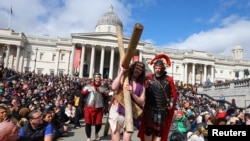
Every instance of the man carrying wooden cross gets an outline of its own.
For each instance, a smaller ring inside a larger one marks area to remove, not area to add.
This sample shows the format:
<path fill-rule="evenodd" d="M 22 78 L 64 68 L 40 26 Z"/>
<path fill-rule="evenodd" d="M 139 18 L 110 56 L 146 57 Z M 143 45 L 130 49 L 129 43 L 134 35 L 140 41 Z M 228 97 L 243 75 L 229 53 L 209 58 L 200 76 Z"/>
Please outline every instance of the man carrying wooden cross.
<path fill-rule="evenodd" d="M 127 127 L 125 125 L 125 118 L 124 99 L 121 99 L 122 90 L 124 75 L 124 73 L 128 73 L 129 84 L 124 87 L 126 90 L 130 91 L 131 97 L 131 101 L 132 101 L 137 105 L 140 107 L 143 107 L 145 98 L 145 89 L 144 85 L 145 75 L 145 65 L 141 62 L 134 62 L 127 70 L 122 67 L 121 67 L 117 76 L 114 80 L 112 84 L 112 89 L 116 91 L 119 91 L 114 100 L 110 108 L 109 115 L 109 121 L 111 132 L 112 141 L 120 141 L 120 133 L 122 129 Z M 127 132 L 126 129 L 125 129 L 123 133 L 123 140 L 126 141 L 130 141 L 132 136 L 132 132 Z M 139 126 L 140 117 L 134 117 L 133 121 L 134 125 L 138 130 Z"/>

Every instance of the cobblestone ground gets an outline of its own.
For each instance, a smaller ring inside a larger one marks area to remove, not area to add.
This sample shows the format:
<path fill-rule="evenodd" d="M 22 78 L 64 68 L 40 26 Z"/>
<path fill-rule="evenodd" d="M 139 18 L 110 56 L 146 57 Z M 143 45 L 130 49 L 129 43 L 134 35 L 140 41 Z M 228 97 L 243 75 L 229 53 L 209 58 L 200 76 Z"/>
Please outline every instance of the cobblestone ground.
<path fill-rule="evenodd" d="M 83 120 L 81 120 L 82 127 L 78 129 L 73 129 L 71 125 L 69 125 L 69 132 L 67 137 L 62 137 L 57 140 L 60 141 L 86 141 L 85 129 L 85 125 Z M 107 136 L 103 136 L 105 125 L 105 124 L 107 120 L 107 116 L 104 116 L 103 119 L 103 125 L 100 132 L 99 131 L 100 140 L 103 141 L 110 141 L 111 139 L 110 134 L 109 132 Z M 132 137 L 132 141 L 138 141 L 140 140 L 137 136 L 138 131 L 136 130 L 135 130 L 133 135 Z M 94 127 L 93 125 L 92 129 L 92 133 L 91 137 L 92 141 L 96 141 L 93 139 L 95 139 L 94 130 L 95 132 Z"/>

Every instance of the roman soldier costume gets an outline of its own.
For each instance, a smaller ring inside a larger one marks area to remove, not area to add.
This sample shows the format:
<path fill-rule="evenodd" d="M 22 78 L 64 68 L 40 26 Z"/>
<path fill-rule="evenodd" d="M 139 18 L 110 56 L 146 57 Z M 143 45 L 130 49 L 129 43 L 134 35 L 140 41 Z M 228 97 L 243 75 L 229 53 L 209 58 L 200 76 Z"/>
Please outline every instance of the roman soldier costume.
<path fill-rule="evenodd" d="M 155 67 L 157 65 L 162 67 L 160 75 L 150 74 L 147 75 L 146 86 L 146 99 L 143 111 L 143 115 L 141 124 L 141 128 L 139 131 L 138 135 L 141 139 L 142 141 L 146 140 L 144 138 L 145 134 L 151 134 L 146 132 L 152 132 L 152 136 L 154 137 L 156 132 L 148 131 L 147 130 L 151 129 L 158 132 L 160 134 L 156 136 L 160 136 L 162 141 L 166 141 L 168 136 L 168 134 L 171 124 L 174 113 L 174 108 L 176 104 L 177 97 L 176 88 L 172 77 L 168 75 L 164 68 L 166 68 L 164 62 L 162 59 L 163 58 L 166 62 L 169 67 L 171 64 L 170 60 L 167 55 L 163 54 L 160 54 L 153 58 L 150 64 L 154 64 Z"/>

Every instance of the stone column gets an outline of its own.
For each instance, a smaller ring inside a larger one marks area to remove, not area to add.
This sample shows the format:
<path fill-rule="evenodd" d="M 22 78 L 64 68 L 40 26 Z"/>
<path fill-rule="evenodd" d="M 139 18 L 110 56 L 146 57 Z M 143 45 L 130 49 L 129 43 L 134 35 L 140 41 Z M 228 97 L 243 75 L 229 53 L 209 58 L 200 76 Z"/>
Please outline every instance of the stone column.
<path fill-rule="evenodd" d="M 15 67 L 15 71 L 18 71 L 19 62 L 20 58 L 20 46 L 17 46 L 16 58 Z"/>
<path fill-rule="evenodd" d="M 184 63 L 184 84 L 187 84 L 187 63 Z"/>
<path fill-rule="evenodd" d="M 204 64 L 204 77 L 203 75 L 204 79 L 204 83 L 207 79 L 207 66 L 208 65 Z"/>
<path fill-rule="evenodd" d="M 195 65 L 197 64 L 193 63 L 192 66 L 192 83 L 194 86 L 195 82 Z"/>
<path fill-rule="evenodd" d="M 79 77 L 83 77 L 83 68 L 85 61 L 84 63 L 85 53 L 85 45 L 82 45 L 81 56 L 80 64 Z"/>
<path fill-rule="evenodd" d="M 68 59 L 66 63 L 67 64 L 69 65 L 66 67 L 66 71 L 68 75 L 70 75 L 71 67 L 70 61 L 71 61 L 72 50 L 69 50 L 68 53 Z"/>
<path fill-rule="evenodd" d="M 95 46 L 93 45 L 91 45 L 91 49 L 92 47 L 91 52 L 91 56 L 90 65 L 89 78 L 92 78 L 95 70 L 94 69 L 95 65 L 94 67 L 95 57 Z"/>
<path fill-rule="evenodd" d="M 19 68 L 18 68 L 19 69 L 19 72 L 23 73 L 24 71 L 23 71 L 24 70 L 23 63 L 24 62 L 24 56 L 22 55 L 19 58 L 20 61 L 19 61 Z M 22 54 L 22 53 L 21 53 Z"/>
<path fill-rule="evenodd" d="M 54 68 L 55 66 L 54 71 L 55 69 L 55 74 L 58 75 L 59 62 L 60 58 L 60 49 L 56 49 L 56 62 Z"/>
<path fill-rule="evenodd" d="M 139 61 L 142 61 L 142 52 L 143 51 L 139 50 Z"/>
<path fill-rule="evenodd" d="M 114 60 L 114 47 L 111 47 L 111 52 L 110 61 L 109 74 L 109 79 L 113 79 L 113 74 Z"/>
<path fill-rule="evenodd" d="M 75 50 L 75 45 L 73 42 L 71 53 L 71 56 L 70 60 L 71 58 L 70 63 L 71 63 L 70 66 L 70 75 L 73 76 L 75 72 L 74 68 L 74 64 Z"/>
<path fill-rule="evenodd" d="M 211 65 L 211 80 L 210 78 L 211 83 L 214 83 L 214 67 L 215 66 Z"/>
<path fill-rule="evenodd" d="M 101 48 L 101 53 L 100 64 L 100 68 L 99 73 L 103 75 L 104 61 L 104 59 L 105 55 L 104 57 L 105 53 L 105 49 L 103 45 Z"/>
<path fill-rule="evenodd" d="M 6 54 L 4 62 L 4 68 L 8 67 L 6 68 L 8 68 L 9 57 L 10 49 L 10 45 L 8 43 L 7 47 Z M 11 67 L 11 69 L 12 69 L 12 68 Z"/>

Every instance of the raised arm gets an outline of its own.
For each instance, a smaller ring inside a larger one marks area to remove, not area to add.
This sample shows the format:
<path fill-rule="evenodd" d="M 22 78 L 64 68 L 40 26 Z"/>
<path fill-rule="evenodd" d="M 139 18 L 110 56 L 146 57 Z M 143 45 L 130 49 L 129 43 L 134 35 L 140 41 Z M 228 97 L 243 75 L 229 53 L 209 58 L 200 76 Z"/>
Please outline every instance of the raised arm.
<path fill-rule="evenodd" d="M 113 91 L 114 90 L 118 90 L 119 86 L 123 83 L 122 82 L 123 75 L 126 70 L 127 69 L 125 69 L 122 67 L 120 67 L 119 71 L 117 76 L 114 80 L 111 87 Z"/>

